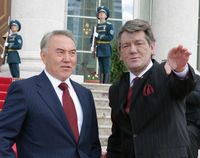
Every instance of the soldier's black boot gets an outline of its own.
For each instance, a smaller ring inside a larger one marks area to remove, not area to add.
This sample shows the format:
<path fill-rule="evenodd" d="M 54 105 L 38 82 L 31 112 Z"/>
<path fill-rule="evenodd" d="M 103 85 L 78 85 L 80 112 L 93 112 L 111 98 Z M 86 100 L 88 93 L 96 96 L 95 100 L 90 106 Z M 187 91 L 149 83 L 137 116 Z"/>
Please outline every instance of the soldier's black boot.
<path fill-rule="evenodd" d="M 104 74 L 100 74 L 100 83 L 104 83 Z"/>
<path fill-rule="evenodd" d="M 104 74 L 104 82 L 105 84 L 109 84 L 110 82 L 110 75 L 111 74 L 108 73 Z"/>

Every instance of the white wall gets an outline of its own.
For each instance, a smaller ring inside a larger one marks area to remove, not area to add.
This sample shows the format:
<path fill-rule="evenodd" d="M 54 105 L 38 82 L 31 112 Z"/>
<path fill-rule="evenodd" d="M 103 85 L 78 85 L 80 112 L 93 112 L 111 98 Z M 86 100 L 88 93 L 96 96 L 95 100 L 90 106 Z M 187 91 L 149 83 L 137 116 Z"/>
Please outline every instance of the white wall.
<path fill-rule="evenodd" d="M 30 0 L 32 1 L 24 0 L 13 0 L 11 6 L 11 19 L 16 19 L 21 22 L 22 28 L 19 33 L 22 35 L 24 44 L 22 50 L 19 51 L 21 59 L 20 69 L 21 73 L 20 78 L 26 78 L 31 76 L 37 74 L 43 70 L 44 66 L 40 58 L 40 42 L 43 35 L 47 32 L 56 29 L 65 29 L 65 6 L 66 0 L 59 0 L 59 2 L 54 0 Z M 8 65 L 6 64 L 1 68 L 3 71 L 0 76 L 10 76 L 10 73 L 8 69 Z"/>
<path fill-rule="evenodd" d="M 198 26 L 198 6 L 199 1 L 195 0 L 153 0 L 152 11 L 152 26 L 153 30 L 156 40 L 156 54 L 155 58 L 159 61 L 160 61 L 167 58 L 168 51 L 173 47 L 178 45 L 181 44 L 192 52 L 192 56 L 191 56 L 189 61 L 191 65 L 195 68 L 196 68 L 197 64 L 197 48 Z"/>

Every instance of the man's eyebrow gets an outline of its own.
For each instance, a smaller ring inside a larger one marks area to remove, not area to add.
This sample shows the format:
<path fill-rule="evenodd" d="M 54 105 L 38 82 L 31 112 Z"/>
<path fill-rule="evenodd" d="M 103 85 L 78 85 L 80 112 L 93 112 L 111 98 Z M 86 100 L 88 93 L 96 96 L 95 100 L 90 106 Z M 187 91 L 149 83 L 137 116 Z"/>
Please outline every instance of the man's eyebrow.
<path fill-rule="evenodd" d="M 56 48 L 56 50 L 60 50 L 64 51 L 64 49 L 60 48 Z"/>
<path fill-rule="evenodd" d="M 136 39 L 138 40 L 134 40 L 137 42 L 144 41 L 143 39 Z"/>
<path fill-rule="evenodd" d="M 73 50 L 69 50 L 72 51 L 76 51 L 76 49 L 71 49 Z"/>
<path fill-rule="evenodd" d="M 126 41 L 126 42 L 121 43 L 121 45 L 124 45 L 130 43 Z"/>

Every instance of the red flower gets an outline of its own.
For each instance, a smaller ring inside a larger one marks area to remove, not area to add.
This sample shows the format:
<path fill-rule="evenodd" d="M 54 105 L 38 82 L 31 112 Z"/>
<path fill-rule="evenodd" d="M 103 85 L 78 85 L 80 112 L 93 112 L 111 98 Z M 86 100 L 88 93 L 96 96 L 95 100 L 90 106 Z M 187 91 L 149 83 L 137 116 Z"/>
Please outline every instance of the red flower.
<path fill-rule="evenodd" d="M 90 74 L 95 75 L 96 75 L 96 72 L 93 72 Z"/>

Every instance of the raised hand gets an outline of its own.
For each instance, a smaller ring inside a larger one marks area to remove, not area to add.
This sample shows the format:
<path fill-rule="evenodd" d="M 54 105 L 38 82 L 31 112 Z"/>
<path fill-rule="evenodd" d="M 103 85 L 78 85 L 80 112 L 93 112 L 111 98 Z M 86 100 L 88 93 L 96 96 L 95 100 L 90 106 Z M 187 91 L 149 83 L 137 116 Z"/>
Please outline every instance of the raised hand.
<path fill-rule="evenodd" d="M 177 46 L 179 47 L 175 47 L 171 49 L 168 55 L 167 61 L 165 65 L 165 70 L 167 75 L 169 75 L 171 72 L 173 70 L 177 72 L 182 72 L 185 68 L 189 59 L 189 56 L 193 53 L 189 52 L 185 47 L 184 49 L 182 45 Z"/>

